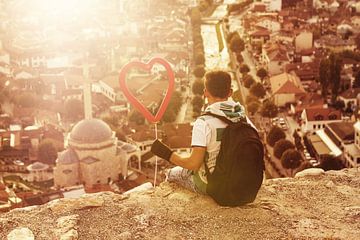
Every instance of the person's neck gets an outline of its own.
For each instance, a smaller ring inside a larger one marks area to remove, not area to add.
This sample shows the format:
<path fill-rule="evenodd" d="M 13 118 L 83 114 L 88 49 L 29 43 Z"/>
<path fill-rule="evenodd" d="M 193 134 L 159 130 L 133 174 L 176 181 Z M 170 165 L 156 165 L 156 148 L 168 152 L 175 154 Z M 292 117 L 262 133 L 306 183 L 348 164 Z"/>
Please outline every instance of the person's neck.
<path fill-rule="evenodd" d="M 221 102 L 226 101 L 229 99 L 227 98 L 208 98 L 208 103 L 209 105 L 213 104 L 217 102 Z"/>

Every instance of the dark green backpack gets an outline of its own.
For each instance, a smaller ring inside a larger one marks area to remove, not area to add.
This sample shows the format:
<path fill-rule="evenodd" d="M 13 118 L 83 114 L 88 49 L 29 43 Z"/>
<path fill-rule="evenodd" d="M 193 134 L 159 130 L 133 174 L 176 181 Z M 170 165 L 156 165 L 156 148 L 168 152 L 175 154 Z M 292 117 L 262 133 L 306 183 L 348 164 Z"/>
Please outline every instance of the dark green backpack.
<path fill-rule="evenodd" d="M 219 153 L 217 157 L 214 171 L 210 173 L 208 168 L 205 163 L 208 183 L 206 191 L 219 205 L 226 206 L 237 206 L 246 204 L 254 201 L 262 183 L 263 179 L 264 163 L 263 159 L 264 155 L 263 145 L 256 130 L 251 125 L 244 121 L 233 123 L 224 117 L 219 116 L 207 113 L 207 114 L 220 119 L 228 124 L 223 133 Z"/>

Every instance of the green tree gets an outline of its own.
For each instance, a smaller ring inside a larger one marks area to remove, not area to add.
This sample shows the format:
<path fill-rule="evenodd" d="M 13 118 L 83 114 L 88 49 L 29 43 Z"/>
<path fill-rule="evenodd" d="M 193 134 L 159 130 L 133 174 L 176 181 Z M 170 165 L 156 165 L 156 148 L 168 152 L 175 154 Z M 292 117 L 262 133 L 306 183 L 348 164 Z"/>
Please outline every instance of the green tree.
<path fill-rule="evenodd" d="M 199 95 L 195 95 L 192 100 L 193 109 L 196 111 L 200 111 L 199 110 L 201 111 L 202 108 L 204 103 L 204 99 Z"/>
<path fill-rule="evenodd" d="M 319 68 L 319 80 L 320 82 L 322 95 L 324 99 L 326 99 L 328 91 L 328 89 L 330 78 L 330 63 L 329 59 L 326 58 L 321 60 Z"/>
<path fill-rule="evenodd" d="M 65 102 L 64 111 L 64 113 L 65 117 L 71 120 L 78 120 L 84 117 L 84 109 L 82 101 L 81 101 L 77 99 L 70 99 Z"/>
<path fill-rule="evenodd" d="M 243 79 L 244 86 L 247 88 L 250 88 L 255 82 L 255 81 L 251 75 L 246 75 Z"/>
<path fill-rule="evenodd" d="M 177 116 L 177 115 L 174 110 L 175 109 L 168 108 L 165 112 L 162 119 L 165 122 L 170 123 L 175 121 Z"/>
<path fill-rule="evenodd" d="M 257 70 L 257 75 L 261 80 L 262 82 L 264 78 L 268 76 L 268 72 L 263 68 L 261 68 Z"/>
<path fill-rule="evenodd" d="M 291 175 L 293 175 L 293 170 L 299 167 L 300 167 L 302 161 L 302 157 L 300 153 L 296 150 L 292 149 L 287 149 L 282 155 L 281 160 L 282 166 L 286 169 L 291 169 Z"/>
<path fill-rule="evenodd" d="M 127 142 L 127 140 L 126 136 L 123 131 L 122 129 L 118 128 L 115 130 L 115 136 L 116 136 L 118 140 L 125 142 Z"/>
<path fill-rule="evenodd" d="M 252 115 L 256 113 L 259 109 L 261 105 L 259 102 L 254 101 L 247 104 L 247 111 Z"/>
<path fill-rule="evenodd" d="M 355 79 L 353 85 L 354 88 L 360 88 L 360 70 L 358 70 L 355 76 Z"/>
<path fill-rule="evenodd" d="M 195 7 L 191 9 L 190 16 L 192 25 L 199 25 L 201 22 L 201 13 L 199 9 L 200 8 Z"/>
<path fill-rule="evenodd" d="M 41 162 L 51 165 L 55 165 L 55 163 L 57 156 L 57 150 L 55 146 L 54 142 L 49 139 L 45 139 L 39 144 L 38 151 L 38 160 Z"/>
<path fill-rule="evenodd" d="M 289 149 L 294 149 L 295 147 L 291 141 L 285 139 L 281 139 L 277 141 L 274 146 L 274 156 L 280 159 L 285 151 Z"/>
<path fill-rule="evenodd" d="M 248 104 L 252 102 L 256 102 L 260 103 L 258 98 L 256 96 L 252 95 L 248 95 L 246 98 L 246 104 Z"/>
<path fill-rule="evenodd" d="M 259 98 L 263 98 L 266 94 L 266 91 L 261 83 L 255 83 L 251 85 L 250 90 L 249 90 L 251 94 Z"/>
<path fill-rule="evenodd" d="M 204 92 L 204 83 L 202 79 L 198 79 L 194 81 L 192 85 L 192 91 L 194 95 L 202 95 Z"/>
<path fill-rule="evenodd" d="M 195 57 L 194 55 L 194 60 L 196 65 L 204 65 L 205 61 L 205 58 L 203 53 L 196 53 Z"/>
<path fill-rule="evenodd" d="M 138 125 L 141 125 L 145 124 L 145 119 L 142 114 L 135 110 L 133 110 L 132 112 L 131 110 L 129 117 L 129 121 Z"/>
<path fill-rule="evenodd" d="M 201 78 L 205 75 L 206 70 L 205 72 L 205 69 L 203 65 L 198 65 L 198 67 L 197 65 L 193 71 L 193 74 L 196 76 L 194 77 Z"/>
<path fill-rule="evenodd" d="M 248 73 L 249 71 L 250 73 L 250 69 L 248 65 L 246 64 L 242 64 L 240 67 L 239 71 L 241 71 L 239 72 L 243 74 L 243 75 Z"/>
<path fill-rule="evenodd" d="M 226 38 L 227 43 L 230 44 L 232 39 L 235 35 L 239 35 L 238 34 L 235 30 L 235 32 L 232 32 L 228 33 L 227 37 Z"/>
<path fill-rule="evenodd" d="M 336 157 L 332 155 L 327 155 L 323 156 L 320 162 L 320 163 L 319 167 L 323 169 L 324 171 L 335 170 L 339 170 L 344 168 L 344 166 L 341 161 Z"/>
<path fill-rule="evenodd" d="M 242 54 L 241 53 L 237 53 L 236 56 L 236 60 L 237 58 L 238 63 L 243 63 L 244 60 Z"/>
<path fill-rule="evenodd" d="M 236 34 L 231 38 L 230 45 L 230 50 L 234 52 L 238 53 L 242 52 L 245 48 L 245 43 L 240 37 L 238 34 Z"/>
<path fill-rule="evenodd" d="M 277 116 L 278 112 L 278 109 L 276 105 L 271 101 L 264 101 L 262 107 L 260 111 L 262 116 L 265 117 L 273 118 Z"/>
<path fill-rule="evenodd" d="M 32 107 L 36 107 L 38 105 L 39 101 L 38 97 L 35 94 L 31 93 L 23 93 L 16 97 L 16 103 L 20 106 L 26 108 Z"/>
<path fill-rule="evenodd" d="M 341 60 L 338 55 L 334 54 L 336 53 L 331 53 L 329 57 L 330 65 L 330 80 L 332 88 L 332 102 L 334 102 L 337 98 L 339 91 L 341 77 L 341 73 L 342 65 Z"/>
<path fill-rule="evenodd" d="M 282 129 L 276 126 L 273 126 L 270 130 L 267 136 L 267 142 L 272 148 L 275 144 L 275 143 L 281 139 L 285 139 L 286 137 L 285 133 L 284 132 Z"/>
<path fill-rule="evenodd" d="M 240 90 L 237 90 L 233 92 L 232 97 L 235 102 L 239 102 L 239 103 L 243 104 L 242 94 Z"/>

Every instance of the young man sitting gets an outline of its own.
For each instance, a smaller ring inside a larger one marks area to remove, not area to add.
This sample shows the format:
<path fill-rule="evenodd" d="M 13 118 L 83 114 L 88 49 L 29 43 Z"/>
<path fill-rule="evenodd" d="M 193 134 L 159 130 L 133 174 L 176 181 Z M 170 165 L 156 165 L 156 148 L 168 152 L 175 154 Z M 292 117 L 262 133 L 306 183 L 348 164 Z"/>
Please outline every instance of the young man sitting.
<path fill-rule="evenodd" d="M 216 158 L 219 152 L 222 131 L 226 128 L 227 124 L 223 121 L 212 116 L 206 115 L 208 113 L 223 117 L 234 123 L 241 121 L 249 121 L 245 115 L 244 107 L 238 103 L 228 99 L 232 95 L 231 82 L 231 77 L 227 72 L 221 71 L 212 71 L 205 74 L 204 89 L 204 95 L 208 101 L 208 106 L 205 110 L 205 114 L 199 117 L 194 124 L 192 134 L 192 150 L 189 157 L 182 157 L 175 153 L 161 142 L 157 140 L 153 143 L 151 151 L 156 155 L 177 165 L 168 172 L 167 180 L 171 182 L 175 182 L 191 190 L 199 193 L 206 194 L 207 179 L 206 174 L 205 163 L 211 174 L 215 168 Z"/>

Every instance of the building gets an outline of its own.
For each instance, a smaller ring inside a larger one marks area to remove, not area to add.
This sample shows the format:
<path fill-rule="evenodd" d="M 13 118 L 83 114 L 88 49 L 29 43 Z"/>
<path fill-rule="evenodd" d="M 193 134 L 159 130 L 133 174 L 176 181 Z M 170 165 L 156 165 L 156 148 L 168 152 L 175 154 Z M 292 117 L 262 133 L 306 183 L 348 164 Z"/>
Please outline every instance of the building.
<path fill-rule="evenodd" d="M 301 129 L 303 133 L 314 132 L 316 131 L 324 128 L 326 124 L 334 122 L 340 122 L 342 121 L 341 116 L 341 112 L 338 110 L 334 110 L 336 109 L 321 107 L 323 108 L 308 108 L 304 109 L 301 115 Z"/>
<path fill-rule="evenodd" d="M 358 106 L 359 102 L 360 92 L 360 88 L 350 88 L 342 93 L 338 96 L 338 100 L 343 101 L 344 103 L 344 108 L 347 108 L 350 104 L 351 106 L 351 108 L 354 109 Z"/>
<path fill-rule="evenodd" d="M 297 98 L 301 95 L 304 95 L 305 93 L 299 78 L 295 75 L 287 73 L 283 73 L 270 77 L 270 82 L 272 94 L 274 98 L 274 102 L 276 106 L 285 106 L 286 104 L 295 103 Z"/>
<path fill-rule="evenodd" d="M 262 0 L 262 2 L 266 7 L 266 9 L 268 12 L 281 11 L 282 7 L 282 0 Z"/>
<path fill-rule="evenodd" d="M 313 33 L 308 31 L 303 31 L 296 36 L 295 40 L 295 44 L 296 52 L 300 52 L 303 50 L 308 50 L 312 48 L 313 46 Z"/>
<path fill-rule="evenodd" d="M 35 163 L 28 165 L 26 168 L 28 172 L 27 179 L 27 181 L 32 182 L 38 182 L 47 181 L 53 178 L 53 174 L 48 174 L 48 170 L 52 171 L 49 169 L 49 165 L 39 162 L 35 162 Z"/>
<path fill-rule="evenodd" d="M 345 146 L 344 151 L 344 162 L 347 167 L 355 167 L 360 165 L 360 121 L 358 121 L 353 125 L 355 134 L 354 137 L 354 143 Z"/>
<path fill-rule="evenodd" d="M 66 150 L 58 154 L 54 171 L 54 180 L 56 188 L 62 188 L 82 184 L 86 187 L 91 187 L 97 184 L 108 184 L 109 182 L 119 180 L 128 176 L 128 164 L 140 166 L 140 151 L 136 146 L 120 141 L 116 138 L 115 134 L 106 123 L 98 119 L 84 119 L 76 124 L 71 131 L 66 140 Z"/>

